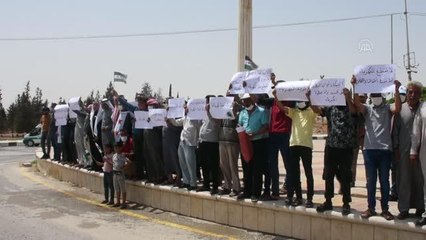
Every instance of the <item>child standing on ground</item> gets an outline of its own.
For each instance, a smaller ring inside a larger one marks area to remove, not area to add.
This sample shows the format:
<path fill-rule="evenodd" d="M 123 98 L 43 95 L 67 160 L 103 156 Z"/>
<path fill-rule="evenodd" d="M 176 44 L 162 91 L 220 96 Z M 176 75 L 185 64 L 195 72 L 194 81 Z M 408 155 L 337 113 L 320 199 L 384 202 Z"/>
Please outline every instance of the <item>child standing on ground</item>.
<path fill-rule="evenodd" d="M 97 165 L 102 166 L 103 166 L 104 180 L 103 178 L 104 188 L 104 192 L 105 200 L 101 202 L 104 204 L 113 205 L 114 203 L 114 194 L 113 173 L 113 150 L 111 145 L 109 144 L 105 144 L 104 147 L 105 151 L 105 155 L 103 158 L 103 162 L 104 163 L 96 161 Z"/>
<path fill-rule="evenodd" d="M 125 209 L 127 207 L 126 202 L 126 194 L 125 181 L 124 170 L 125 166 L 131 163 L 131 161 L 127 158 L 126 158 L 122 152 L 123 143 L 120 141 L 115 144 L 115 152 L 116 152 L 113 156 L 113 178 L 114 188 L 116 192 L 117 200 L 116 204 L 113 205 L 113 207 L 120 207 L 121 205 L 121 209 Z M 122 203 L 120 204 L 121 197 L 122 195 Z"/>

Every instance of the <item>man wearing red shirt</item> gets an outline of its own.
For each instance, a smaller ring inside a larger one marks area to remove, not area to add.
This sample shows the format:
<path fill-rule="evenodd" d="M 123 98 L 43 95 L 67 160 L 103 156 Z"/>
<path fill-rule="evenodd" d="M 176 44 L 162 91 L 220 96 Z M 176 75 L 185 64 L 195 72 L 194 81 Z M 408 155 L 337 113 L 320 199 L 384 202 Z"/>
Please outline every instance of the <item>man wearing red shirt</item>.
<path fill-rule="evenodd" d="M 289 158 L 289 142 L 291 131 L 291 119 L 280 111 L 274 98 L 269 98 L 267 99 L 260 99 L 258 103 L 259 104 L 269 107 L 270 117 L 268 149 L 268 167 L 270 177 L 265 179 L 265 183 L 264 185 L 265 189 L 261 200 L 279 200 L 279 180 L 278 157 L 279 151 L 283 160 L 284 166 L 287 173 L 287 161 Z M 275 74 L 271 72 L 271 80 L 274 88 L 276 84 L 284 81 L 280 80 L 275 83 Z M 293 102 L 281 101 L 282 104 L 287 107 L 292 107 Z M 287 181 L 287 174 L 284 182 L 283 189 L 285 189 L 285 184 Z M 270 192 L 272 182 L 272 195 Z"/>

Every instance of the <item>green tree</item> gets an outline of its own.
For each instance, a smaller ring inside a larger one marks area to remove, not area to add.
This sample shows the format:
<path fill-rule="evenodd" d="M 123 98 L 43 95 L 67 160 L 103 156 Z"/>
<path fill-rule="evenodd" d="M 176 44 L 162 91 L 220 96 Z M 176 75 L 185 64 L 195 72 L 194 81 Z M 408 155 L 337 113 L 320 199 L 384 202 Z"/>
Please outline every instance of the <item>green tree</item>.
<path fill-rule="evenodd" d="M 95 100 L 94 95 L 94 91 L 93 89 L 87 98 L 83 101 L 84 105 L 92 104 Z"/>
<path fill-rule="evenodd" d="M 48 104 L 47 100 L 43 101 L 42 96 L 42 91 L 40 88 L 36 88 L 34 97 L 31 97 L 30 90 L 30 81 L 28 81 L 25 86 L 24 91 L 16 96 L 15 102 L 9 107 L 7 116 L 8 126 L 12 132 L 19 132 L 17 133 L 27 132 L 33 128 L 39 121 L 42 108 Z"/>
<path fill-rule="evenodd" d="M 162 104 L 164 100 L 164 97 L 162 93 L 162 89 L 160 87 L 154 94 L 154 98 L 156 98 L 159 103 Z"/>
<path fill-rule="evenodd" d="M 7 113 L 7 119 L 8 127 L 12 133 L 12 138 L 13 136 L 14 131 L 16 128 L 15 124 L 16 112 L 16 108 L 15 103 L 12 103 L 9 107 Z"/>
<path fill-rule="evenodd" d="M 0 88 L 0 133 L 5 132 L 7 129 L 7 122 L 6 113 L 2 103 L 2 93 Z"/>
<path fill-rule="evenodd" d="M 102 100 L 99 90 L 97 90 L 96 94 L 94 98 L 94 99 L 96 102 L 100 102 Z"/>
<path fill-rule="evenodd" d="M 105 93 L 103 96 L 103 98 L 105 98 L 112 99 L 113 95 L 113 90 L 115 90 L 113 85 L 111 81 L 110 81 Z"/>
<path fill-rule="evenodd" d="M 146 97 L 148 97 L 148 98 L 153 96 L 153 91 L 151 86 L 150 83 L 146 82 L 142 85 L 141 94 L 142 95 Z"/>

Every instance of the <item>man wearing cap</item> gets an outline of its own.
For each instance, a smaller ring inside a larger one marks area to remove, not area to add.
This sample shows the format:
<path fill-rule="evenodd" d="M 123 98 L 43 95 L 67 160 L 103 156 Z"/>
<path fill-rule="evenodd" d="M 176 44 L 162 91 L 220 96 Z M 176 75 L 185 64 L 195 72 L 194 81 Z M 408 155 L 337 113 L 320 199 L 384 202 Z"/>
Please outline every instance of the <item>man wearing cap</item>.
<path fill-rule="evenodd" d="M 255 105 L 250 95 L 246 92 L 241 99 L 244 107 L 239 116 L 238 125 L 244 128 L 246 132 L 251 139 L 253 146 L 253 155 L 252 159 L 244 159 L 243 161 L 244 188 L 244 192 L 236 198 L 239 199 L 251 198 L 251 202 L 257 202 L 261 194 L 262 178 L 262 167 L 265 163 L 261 161 L 266 161 L 265 156 L 267 156 L 267 140 L 269 128 L 269 117 L 263 108 Z"/>

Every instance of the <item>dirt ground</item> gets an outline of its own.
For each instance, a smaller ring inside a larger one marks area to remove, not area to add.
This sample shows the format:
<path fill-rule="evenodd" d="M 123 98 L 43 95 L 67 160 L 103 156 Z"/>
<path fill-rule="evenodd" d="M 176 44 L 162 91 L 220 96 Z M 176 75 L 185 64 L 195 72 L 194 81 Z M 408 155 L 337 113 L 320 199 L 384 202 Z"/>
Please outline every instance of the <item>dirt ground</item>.
<path fill-rule="evenodd" d="M 317 115 L 316 121 L 314 125 L 314 129 L 313 133 L 316 134 L 327 134 L 327 122 L 326 118 L 325 118 L 318 116 Z"/>

